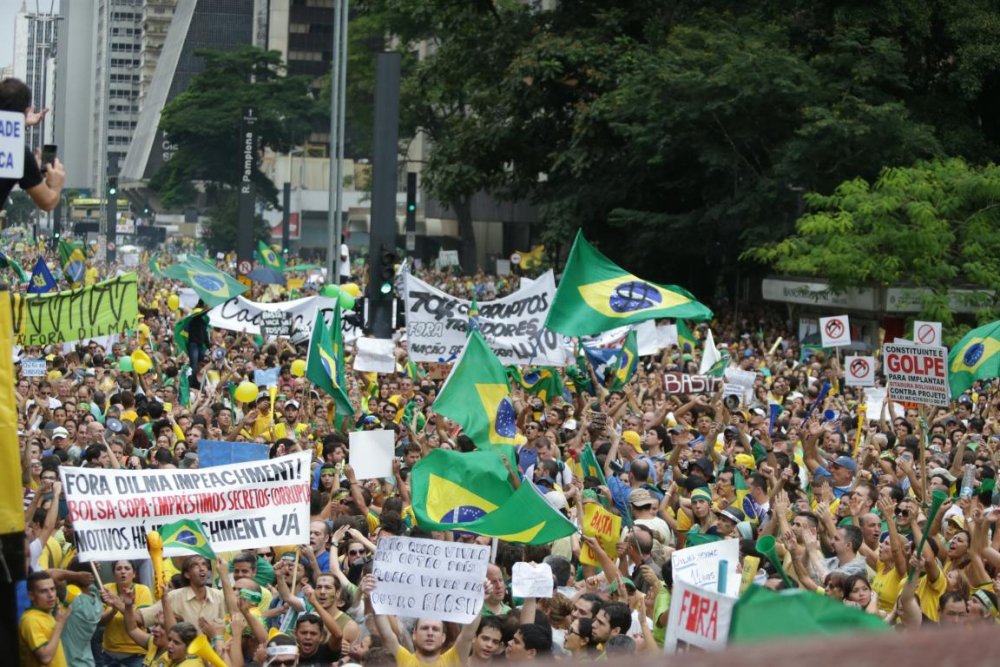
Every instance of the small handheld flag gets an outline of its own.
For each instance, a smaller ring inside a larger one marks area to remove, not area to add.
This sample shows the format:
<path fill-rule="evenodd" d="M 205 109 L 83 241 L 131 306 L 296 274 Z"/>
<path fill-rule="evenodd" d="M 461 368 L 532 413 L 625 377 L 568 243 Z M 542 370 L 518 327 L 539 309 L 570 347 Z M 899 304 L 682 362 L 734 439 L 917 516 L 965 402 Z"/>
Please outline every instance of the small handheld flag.
<path fill-rule="evenodd" d="M 174 523 L 164 525 L 159 531 L 163 541 L 163 554 L 168 557 L 193 554 L 203 556 L 211 561 L 215 561 L 215 555 L 201 521 L 197 519 L 185 519 Z"/>
<path fill-rule="evenodd" d="M 33 294 L 41 294 L 56 289 L 57 283 L 51 272 L 42 257 L 38 257 L 29 280 L 28 281 L 29 285 L 26 292 Z"/>

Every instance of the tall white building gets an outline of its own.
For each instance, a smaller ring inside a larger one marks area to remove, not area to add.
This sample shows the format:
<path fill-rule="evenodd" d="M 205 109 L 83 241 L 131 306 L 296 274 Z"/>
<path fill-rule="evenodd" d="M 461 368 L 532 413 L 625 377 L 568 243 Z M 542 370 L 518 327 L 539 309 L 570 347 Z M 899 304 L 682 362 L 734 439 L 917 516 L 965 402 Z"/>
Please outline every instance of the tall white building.
<path fill-rule="evenodd" d="M 50 13 L 29 11 L 26 1 L 22 5 L 15 19 L 13 76 L 24 81 L 31 89 L 33 102 L 38 109 L 51 105 L 53 101 L 54 65 L 60 17 L 56 14 Z M 45 118 L 41 124 L 27 129 L 26 136 L 27 144 L 33 148 L 41 148 L 42 143 L 52 143 L 52 122 Z"/>

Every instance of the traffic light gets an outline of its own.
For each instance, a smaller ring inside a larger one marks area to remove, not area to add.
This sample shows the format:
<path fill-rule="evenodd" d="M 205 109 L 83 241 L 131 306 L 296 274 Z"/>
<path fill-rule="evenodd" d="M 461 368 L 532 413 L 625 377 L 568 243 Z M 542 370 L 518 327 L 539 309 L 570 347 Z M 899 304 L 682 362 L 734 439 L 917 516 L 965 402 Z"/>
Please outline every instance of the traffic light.
<path fill-rule="evenodd" d="M 381 294 L 388 295 L 392 292 L 395 275 L 395 265 L 397 262 L 397 256 L 395 252 L 382 248 L 380 260 L 380 274 L 382 281 L 380 287 Z"/>
<path fill-rule="evenodd" d="M 117 185 L 118 181 L 117 176 L 107 176 L 107 193 L 109 197 L 115 197 L 117 194 Z"/>
<path fill-rule="evenodd" d="M 414 172 L 407 172 L 406 205 L 405 232 L 416 232 L 416 214 L 417 204 L 416 200 L 417 194 L 417 174 Z"/>

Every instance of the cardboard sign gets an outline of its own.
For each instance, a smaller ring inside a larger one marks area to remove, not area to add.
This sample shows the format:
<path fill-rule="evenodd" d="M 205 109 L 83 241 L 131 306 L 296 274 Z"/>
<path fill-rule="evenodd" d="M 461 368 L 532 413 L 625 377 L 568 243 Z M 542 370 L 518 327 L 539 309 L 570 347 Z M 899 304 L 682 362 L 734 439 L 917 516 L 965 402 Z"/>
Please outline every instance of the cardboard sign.
<path fill-rule="evenodd" d="M 25 135 L 25 117 L 23 113 L 0 111 L 0 178 L 18 180 L 24 175 Z"/>
<path fill-rule="evenodd" d="M 669 394 L 699 394 L 703 395 L 714 394 L 723 383 L 722 379 L 705 375 L 687 374 L 675 372 L 666 372 L 664 376 L 664 389 Z"/>
<path fill-rule="evenodd" d="M 820 327 L 821 343 L 823 347 L 836 347 L 850 345 L 851 339 L 848 314 L 839 316 L 820 318 Z"/>
<path fill-rule="evenodd" d="M 942 337 L 942 323 L 938 322 L 918 321 L 914 321 L 914 331 L 913 342 L 921 345 L 937 347 L 943 346 Z"/>
<path fill-rule="evenodd" d="M 918 403 L 928 405 L 946 405 L 950 399 L 950 388 L 948 380 L 947 348 L 910 344 L 887 343 L 883 347 L 884 372 L 888 382 L 888 397 L 895 401 Z"/>
<path fill-rule="evenodd" d="M 601 545 L 606 554 L 613 560 L 617 558 L 616 546 L 621 534 L 621 517 L 610 513 L 597 503 L 591 502 L 585 504 L 582 528 L 583 535 L 595 537 Z M 586 565 L 599 565 L 597 554 L 593 553 L 588 545 L 582 543 L 580 551 L 580 563 Z"/>
<path fill-rule="evenodd" d="M 512 596 L 522 598 L 551 598 L 553 594 L 554 582 L 551 568 L 548 564 L 519 561 L 514 564 L 512 570 Z"/>
<path fill-rule="evenodd" d="M 46 359 L 21 359 L 21 377 L 45 377 L 47 373 L 46 370 Z"/>
<path fill-rule="evenodd" d="M 380 538 L 373 564 L 373 573 L 378 582 L 370 597 L 374 612 L 412 618 L 429 618 L 464 624 L 475 619 L 483 604 L 485 578 L 490 555 L 490 547 L 485 545 L 472 545 L 425 539 L 390 536 Z"/>
<path fill-rule="evenodd" d="M 695 586 L 683 581 L 675 581 L 668 620 L 664 652 L 673 653 L 686 650 L 690 647 L 703 650 L 720 650 L 726 647 L 736 598 Z"/>
<path fill-rule="evenodd" d="M 61 467 L 59 471 L 76 534 L 80 561 L 148 558 L 145 533 L 181 519 L 200 519 L 213 548 L 221 553 L 271 546 L 309 544 L 311 483 L 311 455 L 306 451 L 269 460 L 230 465 L 206 470 L 160 469 L 137 470 Z"/>
<path fill-rule="evenodd" d="M 871 387 L 875 385 L 875 375 L 877 366 L 875 358 L 871 356 L 846 356 L 844 362 L 845 380 L 846 386 Z"/>
<path fill-rule="evenodd" d="M 740 576 L 738 572 L 739 556 L 739 541 L 727 539 L 673 551 L 672 562 L 675 584 L 680 581 L 712 590 L 717 590 L 719 561 L 727 560 L 726 594 L 734 597 L 738 595 L 740 584 Z"/>
<path fill-rule="evenodd" d="M 376 430 L 372 431 L 354 431 L 349 434 L 349 463 L 354 470 L 357 479 L 380 479 L 392 476 L 392 461 L 394 457 L 395 436 L 393 431 L 387 430 Z"/>
<path fill-rule="evenodd" d="M 214 441 L 202 439 L 198 442 L 199 468 L 203 469 L 233 464 L 267 460 L 269 455 L 269 446 L 265 444 L 246 442 L 236 442 Z"/>

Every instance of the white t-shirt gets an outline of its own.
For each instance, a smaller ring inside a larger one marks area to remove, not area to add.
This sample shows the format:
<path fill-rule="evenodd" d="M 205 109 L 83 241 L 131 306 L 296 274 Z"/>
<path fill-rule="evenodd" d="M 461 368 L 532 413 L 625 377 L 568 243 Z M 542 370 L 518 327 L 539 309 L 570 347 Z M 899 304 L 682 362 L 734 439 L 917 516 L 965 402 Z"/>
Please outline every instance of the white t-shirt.
<path fill-rule="evenodd" d="M 350 277 L 351 269 L 349 250 L 347 244 L 341 244 L 340 247 L 339 276 L 344 277 Z"/>

